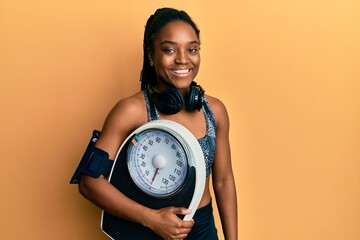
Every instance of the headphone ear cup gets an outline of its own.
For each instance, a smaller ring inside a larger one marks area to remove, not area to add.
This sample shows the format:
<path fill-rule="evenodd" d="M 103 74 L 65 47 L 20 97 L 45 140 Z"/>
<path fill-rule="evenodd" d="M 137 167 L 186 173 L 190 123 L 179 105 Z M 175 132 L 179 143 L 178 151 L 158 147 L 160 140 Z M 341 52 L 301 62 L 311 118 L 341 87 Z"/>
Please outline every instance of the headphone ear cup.
<path fill-rule="evenodd" d="M 162 92 L 158 94 L 158 97 L 157 106 L 160 111 L 161 112 L 170 115 L 170 114 L 174 114 L 180 111 L 185 105 L 185 100 L 183 96 L 180 91 L 179 91 L 175 88 L 172 87 L 168 87 L 167 89 Z"/>
<path fill-rule="evenodd" d="M 202 107 L 204 99 L 204 92 L 198 85 L 194 85 L 190 87 L 190 89 L 188 97 L 188 101 L 186 105 L 186 109 L 189 113 L 190 112 L 197 110 L 200 110 Z"/>

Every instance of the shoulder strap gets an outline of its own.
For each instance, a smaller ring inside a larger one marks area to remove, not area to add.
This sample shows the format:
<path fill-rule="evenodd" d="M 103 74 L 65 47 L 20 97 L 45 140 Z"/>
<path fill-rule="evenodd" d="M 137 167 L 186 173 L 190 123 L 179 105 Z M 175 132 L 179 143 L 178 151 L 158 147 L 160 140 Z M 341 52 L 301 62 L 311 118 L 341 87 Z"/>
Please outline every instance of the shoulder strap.
<path fill-rule="evenodd" d="M 145 88 L 144 93 L 144 95 L 146 103 L 147 110 L 148 114 L 148 121 L 158 120 L 160 118 L 159 115 L 159 114 L 153 102 L 151 101 L 150 100 L 148 96 L 148 92 Z"/>
<path fill-rule="evenodd" d="M 207 133 L 211 135 L 215 134 L 215 133 L 217 126 L 214 114 L 213 113 L 210 106 L 205 97 L 204 98 L 203 107 L 204 115 L 206 120 L 207 128 Z"/>

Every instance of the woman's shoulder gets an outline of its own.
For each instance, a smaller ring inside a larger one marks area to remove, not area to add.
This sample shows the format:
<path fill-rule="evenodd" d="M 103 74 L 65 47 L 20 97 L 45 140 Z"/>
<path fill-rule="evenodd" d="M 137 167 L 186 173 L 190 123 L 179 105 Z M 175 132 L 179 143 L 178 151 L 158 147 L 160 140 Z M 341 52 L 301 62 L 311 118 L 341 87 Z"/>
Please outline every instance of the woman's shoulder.
<path fill-rule="evenodd" d="M 227 122 L 228 120 L 228 115 L 227 110 L 225 105 L 220 99 L 209 95 L 205 95 L 206 100 L 208 103 L 213 113 L 215 118 L 218 125 L 222 122 L 225 121 Z"/>
<path fill-rule="evenodd" d="M 110 158 L 113 159 L 115 155 L 118 148 L 123 141 L 133 130 L 147 122 L 147 115 L 144 98 L 143 96 L 143 92 L 139 92 L 131 96 L 124 98 L 117 102 L 107 116 L 102 129 L 100 137 L 97 142 L 97 147 L 98 147 L 109 153 Z"/>
<path fill-rule="evenodd" d="M 225 104 L 220 100 L 220 99 L 209 95 L 205 95 L 206 100 L 209 104 L 211 108 L 214 113 L 217 112 L 227 111 L 226 110 Z"/>
<path fill-rule="evenodd" d="M 140 112 L 139 111 L 140 109 L 144 109 L 145 103 L 143 91 L 140 91 L 131 96 L 126 97 L 118 101 L 115 105 L 110 113 L 114 113 L 117 114 L 122 112 L 127 113 L 131 113 L 135 114 Z"/>
<path fill-rule="evenodd" d="M 131 125 L 138 126 L 136 125 L 142 124 L 147 121 L 146 102 L 145 104 L 144 96 L 142 91 L 140 91 L 131 96 L 122 99 L 116 103 L 109 113 L 106 119 L 106 125 L 109 124 L 112 126 L 120 125 L 131 127 Z"/>

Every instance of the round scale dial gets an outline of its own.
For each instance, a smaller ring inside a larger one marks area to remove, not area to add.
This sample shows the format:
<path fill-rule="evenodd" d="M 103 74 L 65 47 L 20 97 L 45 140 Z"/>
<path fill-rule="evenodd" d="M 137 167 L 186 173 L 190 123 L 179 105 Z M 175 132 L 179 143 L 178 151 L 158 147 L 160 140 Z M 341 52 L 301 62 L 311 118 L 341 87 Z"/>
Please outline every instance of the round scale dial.
<path fill-rule="evenodd" d="M 158 198 L 163 198 L 171 196 L 177 193 L 182 187 L 187 177 L 189 165 L 188 160 L 188 151 L 185 145 L 179 137 L 174 133 L 156 128 L 151 128 L 138 133 L 133 136 L 127 150 L 127 164 L 131 178 L 138 187 L 145 193 Z"/>

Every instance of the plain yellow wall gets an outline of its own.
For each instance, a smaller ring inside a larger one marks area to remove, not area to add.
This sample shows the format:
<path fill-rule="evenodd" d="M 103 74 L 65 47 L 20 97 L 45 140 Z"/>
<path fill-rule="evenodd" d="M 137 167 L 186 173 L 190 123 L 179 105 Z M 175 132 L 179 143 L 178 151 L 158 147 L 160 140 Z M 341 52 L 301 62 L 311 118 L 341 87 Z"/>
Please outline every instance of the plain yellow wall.
<path fill-rule="evenodd" d="M 239 240 L 360 240 L 360 5 L 358 0 L 277 0 L 173 1 L 147 0 L 117 1 L 3 0 L 0 4 L 0 155 L 1 183 L 0 239 L 107 239 L 100 229 L 100 210 L 79 195 L 76 186 L 67 184 L 94 128 L 100 129 L 107 113 L 118 100 L 131 94 L 139 89 L 139 74 L 142 62 L 142 38 L 145 21 L 157 7 L 170 6 L 186 10 L 198 24 L 201 30 L 202 50 L 202 65 L 197 81 L 205 88 L 207 93 L 219 97 L 227 106 L 231 120 L 231 140 L 233 164 L 237 186 L 239 213 Z"/>

